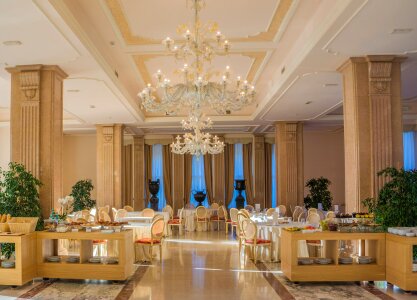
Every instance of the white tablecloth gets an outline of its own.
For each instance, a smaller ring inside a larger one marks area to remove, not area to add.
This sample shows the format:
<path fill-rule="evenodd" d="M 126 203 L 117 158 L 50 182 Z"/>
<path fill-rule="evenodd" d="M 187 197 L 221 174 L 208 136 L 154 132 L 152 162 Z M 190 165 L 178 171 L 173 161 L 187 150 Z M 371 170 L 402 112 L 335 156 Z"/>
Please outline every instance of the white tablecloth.
<path fill-rule="evenodd" d="M 275 262 L 280 261 L 280 250 L 281 230 L 284 228 L 296 226 L 300 226 L 305 225 L 296 221 L 292 223 L 286 224 L 273 225 L 269 223 L 257 223 L 258 233 L 258 237 L 265 239 L 272 240 L 272 255 L 271 260 Z M 303 241 L 299 241 L 298 248 L 298 257 L 308 257 L 308 250 L 307 245 L 305 240 L 301 240 Z M 267 251 L 268 247 L 260 247 L 266 250 L 259 251 L 260 259 L 264 260 L 269 259 L 269 253 L 261 253 Z"/>
<path fill-rule="evenodd" d="M 195 219 L 196 217 L 196 209 L 184 209 L 183 212 L 183 217 L 185 220 L 185 230 L 188 231 L 207 231 L 207 227 L 205 226 L 198 227 L 197 228 Z M 217 213 L 217 209 L 215 209 L 207 208 L 207 218 L 209 218 Z M 179 209 L 178 212 L 178 216 L 180 212 L 180 210 Z"/>
<path fill-rule="evenodd" d="M 134 212 L 127 212 L 126 217 L 118 219 L 118 221 L 124 221 L 129 223 L 129 225 L 135 225 L 143 223 L 147 224 L 151 223 L 153 218 L 151 217 L 143 217 L 142 215 L 142 211 L 138 211 Z M 168 212 L 162 212 L 156 211 L 155 214 L 158 215 L 162 215 L 164 218 L 165 226 L 164 230 L 164 234 L 167 235 L 168 231 L 167 224 L 170 218 L 170 216 Z"/>

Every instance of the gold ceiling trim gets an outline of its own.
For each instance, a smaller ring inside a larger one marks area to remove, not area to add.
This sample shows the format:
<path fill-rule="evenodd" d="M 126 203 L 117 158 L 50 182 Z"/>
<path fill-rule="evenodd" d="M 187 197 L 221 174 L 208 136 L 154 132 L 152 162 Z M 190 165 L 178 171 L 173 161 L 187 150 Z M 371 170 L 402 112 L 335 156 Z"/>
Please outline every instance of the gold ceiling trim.
<path fill-rule="evenodd" d="M 136 36 L 132 34 L 126 17 L 119 0 L 106 0 L 106 4 L 113 17 L 116 24 L 126 44 L 130 46 L 141 45 L 160 44 L 162 40 Z M 279 30 L 293 2 L 293 0 L 280 0 L 279 4 L 276 9 L 273 17 L 267 31 L 259 33 L 253 36 L 237 38 L 231 38 L 230 41 L 235 42 L 272 42 Z"/>
<path fill-rule="evenodd" d="M 263 62 L 266 56 L 266 51 L 258 51 L 254 52 L 253 51 L 249 52 L 233 52 L 229 55 L 237 54 L 249 57 L 253 59 L 252 63 L 246 78 L 249 82 L 253 82 L 253 81 Z M 152 79 L 147 68 L 145 63 L 149 60 L 157 57 L 166 56 L 170 54 L 137 54 L 133 55 L 133 59 L 140 74 L 145 84 L 152 83 Z"/>

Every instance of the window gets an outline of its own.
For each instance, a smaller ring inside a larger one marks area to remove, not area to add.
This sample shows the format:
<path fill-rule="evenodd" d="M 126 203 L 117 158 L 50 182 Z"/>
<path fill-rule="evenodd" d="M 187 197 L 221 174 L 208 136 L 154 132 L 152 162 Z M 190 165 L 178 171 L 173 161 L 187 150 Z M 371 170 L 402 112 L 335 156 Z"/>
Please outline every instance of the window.
<path fill-rule="evenodd" d="M 235 144 L 234 147 L 234 179 L 245 179 L 244 177 L 243 164 L 243 145 L 241 144 Z M 233 199 L 230 201 L 229 208 L 235 208 L 236 206 L 235 198 L 239 193 L 235 190 L 233 194 Z M 246 198 L 245 191 L 242 191 L 242 195 L 245 199 L 244 207 L 245 205 L 246 207 Z"/>
<path fill-rule="evenodd" d="M 412 130 L 408 132 L 403 132 L 403 141 L 404 161 L 404 169 L 407 170 L 412 170 L 416 168 L 415 161 L 415 134 Z"/>
<path fill-rule="evenodd" d="M 163 170 L 163 162 L 162 145 L 160 144 L 156 144 L 152 146 L 152 180 L 156 180 L 159 179 L 160 183 L 160 187 L 157 196 L 159 199 L 158 206 L 158 210 L 161 211 L 166 204 L 166 201 L 164 191 Z"/>
<path fill-rule="evenodd" d="M 193 156 L 192 159 L 192 181 L 191 188 L 190 203 L 196 207 L 200 204 L 194 199 L 194 195 L 193 193 L 198 191 L 202 191 L 206 192 L 206 189 L 204 173 L 204 159 L 201 155 L 200 157 Z M 204 205 L 202 206 L 208 207 L 208 201 L 207 196 L 206 198 L 202 204 Z"/>
<path fill-rule="evenodd" d="M 277 200 L 276 177 L 276 161 L 275 148 L 275 144 L 273 144 L 272 147 L 272 153 L 271 164 L 272 162 L 271 171 L 271 182 L 272 180 L 271 187 L 272 188 L 271 195 L 271 199 L 272 207 L 276 207 L 277 205 Z"/>

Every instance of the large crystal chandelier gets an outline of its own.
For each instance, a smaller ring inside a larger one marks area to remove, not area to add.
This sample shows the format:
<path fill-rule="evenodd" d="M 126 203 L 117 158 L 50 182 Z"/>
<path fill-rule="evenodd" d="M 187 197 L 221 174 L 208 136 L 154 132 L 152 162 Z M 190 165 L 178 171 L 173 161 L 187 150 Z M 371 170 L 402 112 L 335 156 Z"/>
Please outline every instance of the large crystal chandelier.
<path fill-rule="evenodd" d="M 223 151 L 224 145 L 216 136 L 212 139 L 211 135 L 200 130 L 212 127 L 212 121 L 203 121 L 202 109 L 209 107 L 220 114 L 225 114 L 231 111 L 236 111 L 253 102 L 255 94 L 254 86 L 239 76 L 233 77 L 229 66 L 225 67 L 223 71 L 214 71 L 211 67 L 212 60 L 215 55 L 228 55 L 231 45 L 219 30 L 215 22 L 202 23 L 199 16 L 201 10 L 204 6 L 204 0 L 190 0 L 194 12 L 194 21 L 192 25 L 179 25 L 178 32 L 182 35 L 183 39 L 176 43 L 172 38 L 168 37 L 162 41 L 168 51 L 178 60 L 182 61 L 183 66 L 179 71 L 182 76 L 182 82 L 173 84 L 159 69 L 155 75 L 157 84 L 154 88 L 150 82 L 138 95 L 141 100 L 141 106 L 151 112 L 163 112 L 168 115 L 172 115 L 182 111 L 190 111 L 188 122 L 183 120 L 182 124 L 184 129 L 193 131 L 193 133 L 186 133 L 183 138 L 179 137 L 171 146 L 172 152 L 179 154 L 189 153 L 195 155 L 210 153 L 215 154 Z"/>

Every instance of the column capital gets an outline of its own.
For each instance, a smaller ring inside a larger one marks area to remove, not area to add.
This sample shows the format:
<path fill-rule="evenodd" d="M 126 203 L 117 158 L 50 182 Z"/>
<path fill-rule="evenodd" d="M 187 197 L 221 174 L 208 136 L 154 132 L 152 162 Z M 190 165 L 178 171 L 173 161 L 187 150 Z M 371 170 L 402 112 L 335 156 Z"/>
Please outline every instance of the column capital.
<path fill-rule="evenodd" d="M 58 65 L 49 65 L 36 64 L 32 65 L 20 65 L 13 67 L 9 67 L 5 69 L 11 74 L 16 73 L 31 71 L 52 71 L 56 72 L 59 76 L 63 78 L 63 79 L 68 77 L 67 73 L 62 70 Z"/>

